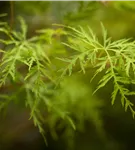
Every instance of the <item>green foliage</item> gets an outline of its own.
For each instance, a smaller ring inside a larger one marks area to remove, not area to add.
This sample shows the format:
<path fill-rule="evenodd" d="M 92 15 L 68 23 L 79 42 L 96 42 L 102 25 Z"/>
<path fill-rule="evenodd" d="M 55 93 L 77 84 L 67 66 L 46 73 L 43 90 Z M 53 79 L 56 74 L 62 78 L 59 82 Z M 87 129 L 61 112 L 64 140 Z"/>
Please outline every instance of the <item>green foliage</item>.
<path fill-rule="evenodd" d="M 0 51 L 2 55 L 0 67 L 0 87 L 4 89 L 5 87 L 8 91 L 8 93 L 8 94 L 1 93 L 0 110 L 2 110 L 8 106 L 12 102 L 20 101 L 24 101 L 26 107 L 30 108 L 30 119 L 33 119 L 34 125 L 38 127 L 40 132 L 44 137 L 46 130 L 44 128 L 44 124 L 48 127 L 50 132 L 55 139 L 57 138 L 57 134 L 56 129 L 66 128 L 65 132 L 64 132 L 67 137 L 70 133 L 74 134 L 73 130 L 80 129 L 85 125 L 85 120 L 89 120 L 94 117 L 96 119 L 92 122 L 96 125 L 99 132 L 103 132 L 102 129 L 102 122 L 99 113 L 98 108 L 103 106 L 92 97 L 91 92 L 87 86 L 83 85 L 76 80 L 72 83 L 72 79 L 65 79 L 63 83 L 61 80 L 61 87 L 56 87 L 57 83 L 57 76 L 56 69 L 53 69 L 55 64 L 51 64 L 54 60 L 51 54 L 56 49 L 58 45 L 54 45 L 55 41 L 59 42 L 60 45 L 59 37 L 67 35 L 67 32 L 59 28 L 55 30 L 49 29 L 44 29 L 37 31 L 38 35 L 27 39 L 27 26 L 23 19 L 19 17 L 20 25 L 20 30 L 18 31 L 11 30 L 7 24 L 3 24 L 0 29 L 1 33 L 5 35 L 5 39 L 0 39 L 0 41 L 4 46 L 5 49 Z M 82 98 L 86 101 L 83 106 L 81 103 Z M 15 87 L 10 90 L 9 91 L 7 86 Z M 80 94 L 76 94 L 78 93 L 78 86 L 80 90 Z M 70 89 L 71 84 L 75 88 Z M 23 92 L 23 98 L 20 98 L 20 96 Z M 92 99 L 93 100 L 89 101 L 88 97 Z M 59 125 L 56 124 L 60 121 Z M 63 47 L 63 53 L 65 50 Z M 68 82 L 71 82 L 69 86 Z"/>
<path fill-rule="evenodd" d="M 47 66 L 49 66 L 49 59 L 46 55 L 44 51 L 44 54 L 42 50 L 44 48 L 38 41 L 36 37 L 34 37 L 30 39 L 26 39 L 27 30 L 27 26 L 22 18 L 20 18 L 21 28 L 21 32 L 10 31 L 9 28 L 1 28 L 1 32 L 4 32 L 7 36 L 8 39 L 4 40 L 1 40 L 1 42 L 8 46 L 2 58 L 1 65 L 1 74 L 0 85 L 2 86 L 5 84 L 7 84 L 7 80 L 11 78 L 14 82 L 22 82 L 22 88 L 25 88 L 26 92 L 26 103 L 26 107 L 27 105 L 30 107 L 31 111 L 31 118 L 33 118 L 34 122 L 35 125 L 39 127 L 40 132 L 43 134 L 43 129 L 40 122 L 41 118 L 40 111 L 38 107 L 38 104 L 40 101 L 41 94 L 39 92 L 41 89 L 41 85 L 43 89 L 44 87 L 45 89 L 43 78 L 50 78 L 48 75 L 47 70 Z M 22 74 L 22 73 L 18 71 L 21 70 L 22 66 L 25 67 L 26 73 L 27 74 Z"/>
<path fill-rule="evenodd" d="M 62 75 L 62 78 L 68 72 L 69 75 L 71 75 L 74 66 L 79 62 L 80 66 L 80 70 L 84 73 L 87 68 L 92 68 L 92 67 L 96 68 L 95 74 L 91 80 L 92 80 L 96 77 L 95 76 L 104 71 L 106 72 L 99 82 L 97 87 L 94 93 L 104 86 L 110 81 L 112 81 L 114 85 L 114 89 L 112 93 L 112 104 L 114 104 L 114 100 L 115 101 L 118 94 L 121 96 L 121 103 L 124 108 L 126 112 L 128 108 L 129 108 L 134 118 L 135 112 L 133 109 L 134 104 L 130 101 L 128 97 L 131 96 L 135 95 L 135 92 L 128 89 L 127 85 L 135 84 L 135 78 L 134 80 L 135 70 L 135 51 L 134 53 L 135 46 L 135 42 L 130 39 L 123 39 L 116 41 L 112 41 L 110 40 L 112 39 L 107 37 L 107 32 L 102 24 L 101 23 L 103 35 L 103 40 L 101 43 L 91 29 L 88 27 L 87 31 L 80 27 L 77 29 L 70 27 L 66 27 L 70 30 L 69 33 L 68 42 L 64 44 L 75 51 L 76 51 L 76 54 L 67 59 L 60 59 L 68 63 L 67 67 L 64 68 Z"/>
<path fill-rule="evenodd" d="M 96 70 L 93 77 L 88 80 L 91 81 L 99 74 L 105 73 L 100 80 L 97 87 L 93 93 L 95 93 L 101 88 L 107 85 L 108 82 L 113 82 L 114 88 L 111 96 L 113 105 L 119 94 L 121 102 L 126 111 L 129 108 L 134 118 L 135 112 L 133 108 L 134 104 L 129 100 L 130 96 L 134 96 L 135 92 L 128 89 L 129 85 L 135 85 L 135 60 L 134 62 L 135 54 L 134 50 L 135 48 L 135 42 L 130 39 L 124 39 L 113 41 L 107 36 L 107 32 L 101 23 L 103 38 L 103 40 L 99 40 L 90 27 L 85 29 L 81 26 L 77 29 L 72 27 L 60 26 L 56 29 L 44 29 L 37 31 L 37 35 L 27 39 L 27 26 L 23 19 L 19 17 L 20 25 L 20 30 L 18 31 L 11 30 L 7 24 L 3 23 L 0 24 L 0 31 L 4 36 L 6 38 L 1 38 L 0 41 L 4 46 L 3 50 L 0 50 L 1 55 L 0 70 L 0 87 L 3 88 L 9 85 L 16 86 L 16 89 L 10 91 L 7 95 L 3 93 L 0 96 L 1 99 L 0 104 L 0 110 L 1 110 L 8 106 L 11 101 L 20 100 L 20 96 L 23 92 L 23 100 L 25 104 L 30 110 L 30 119 L 33 119 L 34 124 L 39 128 L 39 132 L 44 136 L 45 132 L 44 125 L 47 125 L 52 136 L 57 140 L 57 133 L 56 129 L 66 128 L 65 133 L 68 137 L 75 134 L 72 130 L 83 130 L 85 125 L 85 121 L 90 121 L 95 125 L 98 132 L 103 136 L 104 136 L 102 125 L 100 108 L 103 107 L 103 102 L 98 102 L 96 95 L 93 96 L 90 84 L 86 84 L 84 80 L 84 76 L 89 70 L 93 68 Z M 61 53 L 62 57 L 55 57 L 56 49 L 61 49 Z M 80 74 L 77 74 L 79 68 Z M 59 71 L 62 71 L 61 75 Z M 71 77 L 67 77 L 68 74 Z"/>

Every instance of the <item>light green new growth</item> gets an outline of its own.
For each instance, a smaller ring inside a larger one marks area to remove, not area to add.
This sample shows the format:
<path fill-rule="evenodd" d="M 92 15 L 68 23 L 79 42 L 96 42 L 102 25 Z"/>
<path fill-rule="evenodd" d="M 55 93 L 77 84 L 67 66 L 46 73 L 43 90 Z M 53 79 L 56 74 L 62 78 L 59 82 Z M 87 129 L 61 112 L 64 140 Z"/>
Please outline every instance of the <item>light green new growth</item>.
<path fill-rule="evenodd" d="M 27 27 L 23 19 L 21 18 L 20 17 L 21 28 L 21 32 L 11 31 L 10 31 L 8 27 L 1 28 L 0 31 L 5 33 L 9 39 L 5 40 L 0 40 L 3 43 L 9 47 L 4 53 L 0 67 L 1 74 L 0 75 L 0 85 L 3 86 L 3 84 L 7 84 L 6 83 L 10 76 L 11 76 L 13 81 L 17 81 L 18 83 L 18 77 L 21 79 L 22 78 L 21 84 L 23 85 L 22 88 L 25 88 L 26 92 L 26 97 L 23 98 L 26 99 L 26 106 L 29 106 L 31 110 L 31 117 L 29 117 L 33 119 L 35 125 L 38 126 L 40 132 L 43 136 L 44 131 L 42 127 L 41 120 L 44 120 L 43 119 L 40 112 L 39 105 L 42 94 L 40 93 L 41 87 L 42 84 L 42 88 L 45 88 L 45 83 L 43 82 L 43 78 L 48 78 L 47 69 L 46 69 L 49 64 L 49 59 L 43 51 L 42 49 L 44 48 L 39 42 L 37 38 L 35 37 L 30 39 L 26 39 L 27 31 Z M 25 65 L 25 70 L 27 69 L 25 76 L 24 78 L 19 71 L 19 70 L 22 65 Z M 3 105 L 0 105 L 4 107 L 4 102 Z"/>
<path fill-rule="evenodd" d="M 34 124 L 39 128 L 40 133 L 44 136 L 44 124 L 48 126 L 53 137 L 57 139 L 57 134 L 55 130 L 57 124 L 60 120 L 61 122 L 59 126 L 64 128 L 66 126 L 68 130 L 77 129 L 84 125 L 85 120 L 92 120 L 94 124 L 101 133 L 102 131 L 102 122 L 100 118 L 100 110 L 99 112 L 100 103 L 95 100 L 96 99 L 92 94 L 89 87 L 81 83 L 77 77 L 68 79 L 69 78 L 64 76 L 68 73 L 70 75 L 75 71 L 74 68 L 80 66 L 80 70 L 84 73 L 89 69 L 93 68 L 96 70 L 91 82 L 100 72 L 105 72 L 98 85 L 94 93 L 106 85 L 109 81 L 113 81 L 114 89 L 112 92 L 112 105 L 115 102 L 117 95 L 120 95 L 121 102 L 126 111 L 129 108 L 134 118 L 135 112 L 133 109 L 134 104 L 129 100 L 129 96 L 135 95 L 135 92 L 128 89 L 127 85 L 135 85 L 134 75 L 135 77 L 135 42 L 128 39 L 124 39 L 112 42 L 110 38 L 107 38 L 107 33 L 102 24 L 103 38 L 103 42 L 100 42 L 92 30 L 88 26 L 87 31 L 81 27 L 77 29 L 70 27 L 66 27 L 67 31 L 63 29 L 59 28 L 55 30 L 51 29 L 44 29 L 37 32 L 37 36 L 32 37 L 28 39 L 27 36 L 27 26 L 23 19 L 19 18 L 21 26 L 20 31 L 11 31 L 8 25 L 5 23 L 0 23 L 0 32 L 6 38 L 0 39 L 0 43 L 4 45 L 4 50 L 0 50 L 1 57 L 0 68 L 0 88 L 10 85 L 17 88 L 8 91 L 8 95 L 0 94 L 1 101 L 0 102 L 0 110 L 8 106 L 11 101 L 20 100 L 25 101 L 25 105 L 30 109 L 30 119 L 33 119 Z M 63 67 L 61 77 L 58 77 L 57 71 L 62 67 L 55 63 L 58 60 L 54 58 L 52 50 L 58 50 L 56 43 L 60 45 L 58 46 L 64 51 L 73 50 L 68 58 L 57 58 L 66 63 L 61 64 L 66 66 Z M 61 86 L 56 88 L 58 78 L 65 78 L 60 81 Z M 66 37 L 61 39 L 66 41 L 61 43 L 60 37 L 62 36 Z M 23 97 L 19 97 L 22 93 Z M 78 94 L 78 87 L 80 92 Z M 75 122 L 72 118 L 75 118 Z M 78 124 L 74 123 L 78 122 Z"/>
<path fill-rule="evenodd" d="M 114 90 L 113 90 L 111 98 L 112 98 L 112 103 L 113 105 L 115 101 L 118 94 L 121 98 L 121 103 L 124 108 L 126 112 L 128 108 L 129 108 L 134 118 L 135 112 L 133 109 L 134 104 L 127 98 L 130 96 L 135 95 L 135 91 L 130 91 L 127 87 L 127 85 L 134 85 L 135 83 L 135 41 L 131 41 L 131 39 L 123 39 L 116 41 L 112 41 L 110 40 L 112 39 L 107 37 L 107 32 L 102 24 L 101 24 L 103 36 L 103 42 L 99 42 L 98 38 L 96 36 L 93 32 L 89 27 L 85 30 L 81 27 L 77 29 L 70 27 L 65 27 L 69 30 L 68 33 L 68 42 L 67 42 L 63 44 L 76 51 L 76 54 L 67 59 L 62 58 L 61 60 L 62 60 L 68 63 L 67 67 L 63 70 L 62 77 L 68 72 L 69 75 L 71 75 L 74 66 L 79 62 L 80 66 L 82 72 L 85 73 L 86 69 L 91 68 L 91 67 L 96 68 L 95 74 L 91 80 L 91 81 L 100 73 L 104 71 L 105 72 L 103 76 L 99 82 L 97 87 L 94 93 L 104 86 L 110 81 L 112 81 L 114 86 Z"/>
<path fill-rule="evenodd" d="M 48 55 L 49 48 L 48 48 L 51 42 L 53 34 L 61 35 L 66 33 L 60 29 L 56 30 L 49 29 L 43 30 L 38 31 L 39 34 L 37 36 L 27 39 L 27 26 L 23 19 L 19 18 L 21 26 L 20 31 L 11 31 L 7 24 L 1 24 L 0 32 L 7 37 L 4 39 L 0 39 L 0 41 L 4 46 L 6 50 L 0 50 L 1 56 L 2 56 L 0 64 L 0 88 L 8 88 L 11 84 L 11 92 L 9 90 L 7 95 L 2 93 L 0 95 L 1 100 L 0 101 L 0 110 L 2 110 L 9 105 L 11 101 L 21 100 L 25 101 L 26 107 L 30 108 L 30 119 L 33 119 L 34 125 L 38 127 L 40 132 L 43 136 L 46 142 L 45 135 L 44 125 L 49 126 L 52 136 L 56 138 L 55 128 L 59 120 L 64 120 L 61 122 L 65 122 L 65 126 L 67 126 L 70 130 L 69 125 L 75 130 L 76 128 L 72 119 L 69 115 L 69 111 L 70 105 L 66 105 L 69 107 L 64 107 L 60 108 L 59 106 L 67 104 L 67 100 L 63 102 L 64 99 L 60 100 L 62 98 L 55 96 L 60 94 L 58 90 L 55 90 L 56 82 L 53 78 L 53 74 L 51 66 L 52 66 L 51 61 Z M 14 91 L 14 86 L 17 86 L 16 91 Z M 22 97 L 19 96 L 23 93 Z"/>

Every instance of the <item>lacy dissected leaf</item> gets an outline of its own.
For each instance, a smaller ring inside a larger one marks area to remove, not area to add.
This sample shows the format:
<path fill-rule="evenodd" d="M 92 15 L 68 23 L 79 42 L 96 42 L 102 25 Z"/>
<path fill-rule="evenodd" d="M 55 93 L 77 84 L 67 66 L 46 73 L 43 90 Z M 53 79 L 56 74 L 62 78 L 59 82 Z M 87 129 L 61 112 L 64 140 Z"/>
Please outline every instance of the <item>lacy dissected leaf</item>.
<path fill-rule="evenodd" d="M 68 64 L 66 68 L 63 72 L 62 75 L 66 75 L 66 71 L 69 70 L 69 74 L 73 73 L 73 67 L 77 66 L 76 65 L 76 61 L 79 57 L 81 71 L 82 70 L 85 73 L 87 66 L 95 67 L 96 69 L 95 73 L 91 81 L 95 78 L 96 75 L 102 73 L 100 72 L 105 71 L 105 73 L 99 82 L 97 87 L 94 93 L 101 88 L 107 85 L 107 83 L 111 80 L 113 81 L 114 85 L 114 89 L 112 93 L 112 105 L 116 99 L 117 94 L 121 95 L 121 100 L 122 106 L 126 108 L 124 109 L 130 108 L 130 109 L 133 115 L 134 114 L 134 110 L 132 109 L 133 105 L 128 98 L 128 95 L 134 95 L 134 92 L 133 92 L 126 88 L 126 85 L 134 84 L 135 65 L 135 42 L 130 39 L 123 39 L 115 41 L 111 41 L 111 38 L 108 38 L 106 28 L 101 23 L 103 38 L 103 42 L 99 42 L 98 38 L 97 37 L 89 27 L 87 31 L 81 27 L 78 29 L 70 27 L 64 27 L 69 30 L 68 31 L 70 37 L 68 39 L 67 43 L 63 44 L 77 52 L 76 53 L 75 58 L 71 56 L 71 59 L 66 59 L 68 60 Z M 86 62 L 87 60 L 87 64 L 86 66 Z"/>

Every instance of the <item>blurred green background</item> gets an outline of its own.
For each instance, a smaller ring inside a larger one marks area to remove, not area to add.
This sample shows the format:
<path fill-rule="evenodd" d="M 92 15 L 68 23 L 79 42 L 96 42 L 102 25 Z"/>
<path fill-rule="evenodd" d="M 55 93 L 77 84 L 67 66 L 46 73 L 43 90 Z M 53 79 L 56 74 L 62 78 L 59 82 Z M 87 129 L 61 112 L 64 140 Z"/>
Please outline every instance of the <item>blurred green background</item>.
<path fill-rule="evenodd" d="M 111 99 L 112 83 L 110 83 L 96 94 L 95 96 L 92 96 L 92 91 L 97 85 L 99 76 L 90 84 L 90 79 L 93 74 L 93 70 L 88 70 L 85 75 L 75 73 L 70 77 L 66 77 L 62 83 L 63 90 L 60 91 L 60 95 L 57 95 L 53 98 L 60 99 L 61 106 L 55 106 L 61 109 L 65 108 L 69 110 L 76 121 L 77 130 L 73 130 L 71 127 L 67 128 L 59 126 L 59 119 L 58 121 L 58 125 L 52 125 L 51 118 L 48 124 L 49 127 L 56 128 L 58 137 L 57 138 L 52 128 L 52 133 L 48 130 L 45 123 L 45 128 L 47 132 L 46 135 L 48 143 L 48 148 L 46 145 L 42 137 L 39 133 L 37 128 L 33 124 L 32 120 L 29 120 L 29 110 L 23 108 L 21 102 L 18 105 L 12 104 L 7 109 L 6 115 L 0 114 L 0 150 L 48 150 L 121 150 L 131 150 L 135 149 L 134 137 L 135 133 L 135 120 L 133 120 L 131 114 L 128 112 L 125 113 L 120 103 L 119 98 L 116 102 L 115 105 L 111 106 Z M 131 1 L 54 1 L 35 1 L 31 2 L 25 1 L 8 2 L 0 1 L 0 13 L 6 13 L 9 15 L 2 19 L 11 23 L 12 28 L 18 30 L 19 26 L 17 18 L 18 16 L 22 16 L 28 25 L 28 37 L 32 37 L 36 32 L 36 30 L 44 28 L 54 28 L 53 24 L 55 23 L 73 26 L 76 27 L 80 25 L 84 27 L 90 26 L 100 39 L 102 37 L 100 23 L 102 22 L 107 30 L 110 37 L 114 40 L 125 38 L 135 38 L 135 2 Z M 49 54 L 53 56 L 61 54 L 62 48 L 54 42 L 55 49 Z M 0 89 L 0 93 L 6 93 L 10 89 Z M 58 64 L 57 66 L 61 65 L 59 61 L 51 60 Z M 23 95 L 20 95 L 20 100 L 23 100 Z"/>

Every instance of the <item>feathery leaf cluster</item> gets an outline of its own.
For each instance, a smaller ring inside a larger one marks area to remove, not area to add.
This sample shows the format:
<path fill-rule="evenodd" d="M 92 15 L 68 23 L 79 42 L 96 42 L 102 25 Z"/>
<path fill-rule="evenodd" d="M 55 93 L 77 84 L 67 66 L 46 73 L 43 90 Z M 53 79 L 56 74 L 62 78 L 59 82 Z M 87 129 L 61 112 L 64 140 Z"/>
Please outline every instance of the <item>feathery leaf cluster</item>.
<path fill-rule="evenodd" d="M 65 135 L 68 136 L 67 131 L 73 135 L 73 131 L 79 126 L 83 126 L 85 119 L 89 119 L 95 117 L 95 121 L 92 122 L 96 125 L 97 124 L 98 130 L 102 130 L 102 121 L 99 121 L 100 116 L 98 112 L 98 107 L 101 107 L 99 103 L 94 101 L 94 96 L 90 102 L 88 98 L 92 95 L 89 91 L 89 88 L 86 86 L 81 87 L 81 81 L 74 80 L 74 83 L 69 84 L 66 82 L 71 80 L 65 78 L 65 81 L 61 81 L 61 87 L 56 87 L 56 79 L 55 75 L 56 69 L 52 69 L 58 66 L 52 63 L 53 57 L 50 53 L 51 49 L 55 48 L 55 41 L 57 41 L 61 46 L 61 42 L 57 38 L 62 35 L 67 35 L 66 31 L 59 28 L 55 30 L 51 29 L 44 29 L 37 31 L 37 35 L 31 38 L 27 38 L 27 25 L 21 17 L 19 18 L 20 24 L 20 30 L 18 31 L 11 30 L 7 23 L 1 23 L 0 32 L 4 38 L 0 38 L 0 42 L 3 48 L 0 51 L 1 55 L 0 70 L 0 86 L 1 90 L 5 88 L 8 93 L 9 94 L 5 94 L 5 89 L 0 95 L 0 110 L 2 110 L 8 106 L 12 101 L 19 101 L 23 100 L 25 104 L 30 110 L 30 119 L 33 119 L 34 125 L 38 127 L 40 132 L 43 136 L 45 140 L 45 128 L 49 129 L 50 132 L 55 139 L 57 138 L 57 133 L 55 129 L 59 128 L 59 126 L 64 129 L 66 125 Z M 85 104 L 82 108 L 80 100 L 83 99 L 82 95 L 84 95 L 86 101 L 87 109 Z M 80 85 L 82 96 L 81 94 L 77 96 L 77 89 Z M 74 125 L 74 120 L 71 118 L 74 118 L 78 124 Z M 76 104 L 76 111 L 73 111 L 75 106 Z M 71 84 L 73 85 L 71 91 L 70 88 Z M 8 90 L 8 86 L 12 87 Z M 78 115 L 80 111 L 82 114 Z M 62 122 L 57 125 L 59 121 Z M 72 93 L 74 89 L 74 94 Z M 90 93 L 89 97 L 88 93 Z M 66 98 L 69 97 L 69 99 Z M 46 127 L 43 126 L 46 125 Z"/>
<path fill-rule="evenodd" d="M 98 108 L 101 107 L 100 103 L 95 100 L 96 99 L 92 94 L 90 89 L 75 77 L 75 80 L 73 76 L 69 79 L 64 76 L 73 74 L 73 70 L 75 66 L 80 66 L 80 71 L 85 74 L 88 69 L 95 68 L 95 73 L 91 81 L 102 72 L 106 72 L 100 80 L 94 93 L 106 85 L 109 81 L 113 81 L 114 89 L 112 92 L 112 103 L 113 105 L 118 95 L 121 97 L 121 102 L 125 110 L 130 109 L 134 118 L 135 112 L 133 108 L 134 104 L 130 101 L 129 97 L 135 95 L 135 92 L 128 89 L 128 85 L 135 85 L 134 75 L 135 77 L 135 41 L 131 41 L 131 39 L 124 39 L 116 41 L 111 41 L 111 39 L 107 37 L 107 32 L 102 24 L 103 37 L 103 41 L 99 41 L 97 37 L 89 27 L 86 30 L 81 27 L 78 29 L 70 27 L 63 26 L 55 30 L 53 29 L 43 29 L 37 32 L 37 36 L 27 38 L 27 26 L 23 19 L 19 17 L 20 23 L 20 30 L 18 31 L 11 30 L 7 23 L 0 23 L 0 32 L 5 38 L 0 38 L 0 43 L 5 46 L 0 51 L 1 55 L 0 70 L 0 87 L 2 88 L 7 85 L 16 85 L 18 89 L 7 94 L 0 94 L 1 101 L 0 102 L 0 110 L 8 106 L 11 101 L 18 100 L 20 99 L 19 94 L 20 96 L 22 91 L 24 94 L 25 105 L 30 109 L 30 119 L 33 119 L 34 123 L 39 129 L 40 133 L 44 136 L 44 124 L 48 125 L 51 133 L 54 138 L 57 138 L 57 134 L 55 128 L 60 119 L 61 123 L 59 126 L 64 128 L 65 124 L 68 128 L 68 130 L 77 129 L 84 124 L 85 120 L 90 120 L 91 118 L 97 127 L 102 133 L 102 121 L 101 121 Z M 55 43 L 64 46 L 63 51 L 69 50 L 73 50 L 73 53 L 67 58 L 58 58 L 63 62 L 64 68 L 60 70 L 63 72 L 60 77 L 57 77 L 56 69 L 60 69 L 59 65 L 53 63 L 54 59 L 52 49 L 57 49 Z M 64 79 L 60 81 L 60 87 L 56 87 L 57 83 L 57 78 Z M 61 43 L 61 39 L 65 39 L 65 42 Z M 81 102 L 82 98 L 84 100 L 83 105 Z M 78 87 L 80 90 L 80 94 L 78 94 Z M 64 27 L 69 30 L 62 29 Z M 64 38 L 60 37 L 64 34 Z M 75 125 L 74 122 L 78 122 Z"/>
<path fill-rule="evenodd" d="M 135 92 L 130 89 L 128 89 L 128 85 L 134 85 L 135 83 L 135 42 L 130 39 L 123 39 L 115 41 L 111 41 L 111 40 L 112 39 L 107 37 L 107 32 L 102 24 L 101 24 L 103 36 L 103 40 L 99 41 L 97 37 L 94 33 L 89 27 L 85 30 L 81 27 L 78 29 L 66 26 L 64 27 L 69 30 L 68 31 L 68 42 L 64 43 L 62 43 L 76 52 L 75 55 L 74 55 L 67 59 L 68 58 L 62 58 L 61 60 L 65 62 L 67 62 L 67 66 L 63 69 L 62 77 L 68 73 L 68 75 L 71 75 L 74 66 L 78 64 L 78 61 L 80 65 L 80 69 L 84 74 L 88 68 L 95 68 L 96 70 L 94 75 L 91 81 L 99 74 L 104 71 L 105 73 L 101 79 L 100 80 L 96 89 L 94 93 L 106 85 L 109 81 L 113 82 L 114 88 L 111 98 L 112 98 L 112 105 L 115 102 L 117 95 L 120 95 L 121 105 L 125 108 L 125 112 L 129 108 L 134 118 L 135 112 L 133 108 L 134 104 L 129 100 L 129 96 L 134 96 Z"/>

